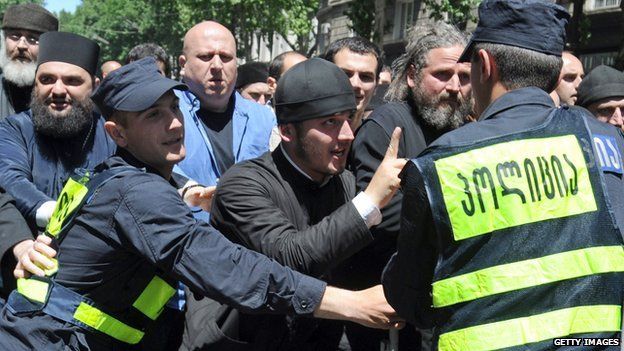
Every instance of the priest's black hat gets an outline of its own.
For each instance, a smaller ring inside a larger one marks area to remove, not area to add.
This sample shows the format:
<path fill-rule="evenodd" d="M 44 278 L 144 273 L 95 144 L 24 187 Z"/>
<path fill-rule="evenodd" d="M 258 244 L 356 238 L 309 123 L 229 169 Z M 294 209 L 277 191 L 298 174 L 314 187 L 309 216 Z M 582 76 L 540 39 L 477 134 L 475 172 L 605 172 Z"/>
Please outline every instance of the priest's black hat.
<path fill-rule="evenodd" d="M 357 105 L 351 84 L 346 74 L 334 64 L 326 60 L 318 58 L 313 58 L 297 64 L 290 69 L 280 78 L 274 99 L 278 124 L 292 123 L 336 114 L 342 112 L 355 110 Z"/>
<path fill-rule="evenodd" d="M 39 43 L 38 66 L 46 62 L 57 61 L 72 64 L 80 67 L 84 69 L 92 75 L 95 75 L 97 68 L 100 48 L 98 44 L 91 40 L 77 34 L 65 32 L 48 32 L 41 35 Z"/>
<path fill-rule="evenodd" d="M 164 77 L 159 71 L 158 67 L 154 58 L 150 56 L 130 63 L 108 74 L 97 89 L 92 95 L 92 99 L 102 113 L 105 118 L 110 118 L 115 111 L 137 112 L 146 110 L 154 104 L 163 95 L 172 89 L 187 90 L 186 85 L 177 81 Z"/>
<path fill-rule="evenodd" d="M 576 104 L 583 107 L 587 107 L 594 103 L 607 98 L 624 97 L 624 73 L 608 66 L 600 65 L 592 70 L 592 71 L 583 78 L 578 88 L 578 99 Z"/>
<path fill-rule="evenodd" d="M 248 62 L 238 67 L 238 71 L 236 83 L 236 90 L 250 84 L 261 82 L 262 83 L 266 83 L 268 78 L 268 66 L 266 63 L 258 62 Z"/>
<path fill-rule="evenodd" d="M 58 19 L 50 12 L 38 4 L 32 3 L 12 5 L 5 10 L 2 25 L 2 29 L 22 29 L 40 33 L 58 30 Z"/>

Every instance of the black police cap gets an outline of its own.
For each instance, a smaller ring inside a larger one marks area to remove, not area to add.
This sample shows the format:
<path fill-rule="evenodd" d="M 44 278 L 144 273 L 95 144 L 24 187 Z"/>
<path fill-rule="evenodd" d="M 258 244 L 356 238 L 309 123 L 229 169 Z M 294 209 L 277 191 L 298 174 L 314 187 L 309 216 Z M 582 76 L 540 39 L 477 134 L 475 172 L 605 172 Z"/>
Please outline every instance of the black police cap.
<path fill-rule="evenodd" d="M 160 74 L 154 57 L 148 57 L 133 62 L 118 69 L 108 74 L 94 93 L 92 99 L 106 118 L 110 118 L 115 111 L 137 112 L 146 110 L 154 104 L 163 95 L 172 89 L 187 90 L 187 86 L 182 83 L 165 77 Z"/>
<path fill-rule="evenodd" d="M 587 107 L 592 104 L 601 100 L 608 98 L 624 97 L 624 73 L 608 66 L 600 65 L 592 70 L 591 72 L 584 77 L 578 88 L 578 96 L 577 105 Z"/>
<path fill-rule="evenodd" d="M 355 110 L 357 105 L 351 84 L 346 74 L 333 63 L 319 58 L 313 58 L 294 65 L 280 78 L 274 99 L 278 124 L 292 123 L 322 117 L 329 116 L 342 112 Z"/>
<path fill-rule="evenodd" d="M 479 7 L 479 20 L 478 25 L 470 40 L 468 45 L 460 57 L 459 62 L 470 62 L 473 49 L 476 43 L 486 43 L 501 44 L 523 48 L 550 55 L 561 56 L 565 43 L 565 27 L 570 17 L 569 13 L 562 7 L 551 2 L 536 0 L 484 0 Z"/>
<path fill-rule="evenodd" d="M 44 63 L 55 61 L 69 63 L 81 67 L 92 75 L 96 73 L 100 48 L 98 44 L 91 40 L 77 34 L 65 32 L 47 32 L 40 36 L 38 59 L 38 66 Z"/>

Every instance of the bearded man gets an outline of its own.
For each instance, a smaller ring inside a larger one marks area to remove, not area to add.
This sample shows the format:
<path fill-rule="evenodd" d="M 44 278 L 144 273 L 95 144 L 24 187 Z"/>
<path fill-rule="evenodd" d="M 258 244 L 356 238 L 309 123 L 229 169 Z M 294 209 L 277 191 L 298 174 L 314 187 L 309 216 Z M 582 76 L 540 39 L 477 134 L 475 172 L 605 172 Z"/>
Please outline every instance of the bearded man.
<path fill-rule="evenodd" d="M 4 118 L 12 114 L 24 111 L 29 107 L 37 65 L 37 58 L 39 50 L 39 36 L 45 32 L 58 30 L 58 20 L 54 15 L 39 5 L 32 3 L 9 6 L 6 10 L 3 19 L 0 46 L 0 118 Z"/>
<path fill-rule="evenodd" d="M 100 47 L 94 42 L 76 34 L 59 32 L 50 32 L 42 35 L 40 39 L 39 58 L 32 97 L 31 109 L 8 117 L 0 123 L 0 186 L 16 199 L 16 206 L 26 219 L 33 232 L 46 226 L 54 207 L 56 199 L 73 170 L 78 167 L 91 168 L 103 161 L 115 151 L 114 143 L 106 136 L 103 126 L 103 119 L 94 111 L 90 96 L 99 82 L 95 75 Z"/>
<path fill-rule="evenodd" d="M 410 32 L 405 54 L 395 60 L 393 71 L 397 73 L 387 92 L 386 98 L 390 103 L 378 107 L 362 125 L 357 133 L 351 149 L 350 167 L 355 174 L 358 190 L 365 189 L 383 158 L 394 128 L 400 126 L 403 130 L 398 152 L 398 158 L 414 158 L 429 144 L 444 133 L 460 126 L 471 111 L 470 64 L 456 63 L 466 44 L 466 36 L 451 25 L 442 22 L 415 26 Z M 396 239 L 399 232 L 402 195 L 399 191 L 382 211 L 383 221 L 371 230 L 376 241 L 350 259 L 340 270 L 340 281 L 352 288 L 359 288 L 378 284 L 385 264 L 396 249 Z M 350 324 L 347 328 L 352 348 L 360 350 L 379 348 L 379 337 L 388 337 L 370 330 L 364 331 Z M 418 349 L 412 341 L 405 343 L 401 340 L 401 349 Z M 405 328 L 401 334 L 406 334 L 411 328 Z"/>

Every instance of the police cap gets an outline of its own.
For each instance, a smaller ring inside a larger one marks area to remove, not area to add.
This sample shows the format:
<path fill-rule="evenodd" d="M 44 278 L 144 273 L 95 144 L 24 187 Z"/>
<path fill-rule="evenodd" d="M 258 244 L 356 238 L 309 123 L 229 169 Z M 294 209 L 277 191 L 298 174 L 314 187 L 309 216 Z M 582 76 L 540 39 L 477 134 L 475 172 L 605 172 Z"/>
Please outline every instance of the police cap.
<path fill-rule="evenodd" d="M 106 118 L 110 118 L 115 111 L 137 112 L 146 110 L 150 107 L 163 95 L 171 89 L 187 90 L 186 85 L 177 81 L 167 78 L 161 75 L 158 70 L 154 57 L 148 57 L 133 62 L 122 67 L 108 74 L 94 93 L 92 99 Z"/>
<path fill-rule="evenodd" d="M 543 0 L 484 0 L 479 7 L 479 20 L 478 25 L 470 40 L 468 45 L 457 62 L 470 62 L 473 49 L 476 43 L 487 43 L 500 44 L 523 48 L 550 55 L 561 56 L 565 43 L 565 27 L 570 17 L 569 13 L 562 7 L 551 2 Z"/>
<path fill-rule="evenodd" d="M 319 58 L 313 58 L 297 64 L 290 69 L 280 78 L 275 96 L 275 105 L 278 124 L 292 123 L 327 116 L 346 111 L 352 111 L 356 109 L 356 102 L 352 87 L 346 74 L 333 63 Z"/>

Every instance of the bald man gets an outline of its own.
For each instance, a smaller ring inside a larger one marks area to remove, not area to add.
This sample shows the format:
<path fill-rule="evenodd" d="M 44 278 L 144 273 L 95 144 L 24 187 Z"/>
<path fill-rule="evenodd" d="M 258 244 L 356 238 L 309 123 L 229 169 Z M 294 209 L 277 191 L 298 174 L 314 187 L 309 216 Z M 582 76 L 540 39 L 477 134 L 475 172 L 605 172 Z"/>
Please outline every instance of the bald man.
<path fill-rule="evenodd" d="M 177 165 L 176 171 L 206 186 L 215 185 L 223 173 L 235 163 L 259 156 L 269 150 L 269 139 L 272 129 L 276 124 L 275 117 L 270 110 L 252 101 L 246 100 L 235 90 L 237 75 L 236 39 L 227 28 L 217 22 L 206 21 L 193 26 L 184 37 L 183 53 L 179 58 L 179 63 L 183 70 L 183 81 L 189 86 L 189 91 L 177 92 L 186 127 L 185 134 L 187 158 Z M 208 220 L 208 213 L 199 211 L 195 217 Z"/>
<path fill-rule="evenodd" d="M 307 57 L 295 51 L 288 51 L 278 55 L 270 62 L 269 67 L 269 75 L 267 83 L 274 94 L 277 87 L 277 83 L 281 76 L 293 66 L 300 62 L 307 60 Z"/>
<path fill-rule="evenodd" d="M 559 101 L 557 105 L 565 104 L 570 105 L 575 105 L 577 98 L 577 90 L 585 74 L 582 63 L 578 58 L 568 51 L 564 51 L 562 55 L 563 63 L 559 79 L 559 82 L 556 88 L 551 94 L 551 96 L 555 102 Z"/>
<path fill-rule="evenodd" d="M 204 21 L 191 28 L 184 37 L 183 51 L 179 58 L 183 81 L 188 85 L 189 91 L 174 91 L 179 99 L 179 106 L 184 118 L 186 158 L 175 166 L 174 171 L 207 186 L 214 186 L 223 173 L 235 163 L 260 156 L 269 150 L 269 140 L 272 128 L 276 125 L 275 115 L 267 108 L 255 102 L 245 99 L 235 90 L 237 75 L 236 41 L 231 32 L 221 24 L 211 21 Z M 184 342 L 191 350 L 193 342 L 212 342 L 202 338 L 206 331 L 222 327 L 216 325 L 216 319 L 220 317 L 219 312 L 226 311 L 218 303 L 209 299 L 195 300 L 191 294 L 186 294 L 187 314 Z M 209 221 L 209 214 L 198 208 L 193 210 L 195 218 Z"/>
<path fill-rule="evenodd" d="M 102 79 L 103 79 L 111 72 L 121 67 L 122 66 L 119 62 L 115 61 L 106 61 L 101 65 Z"/>

